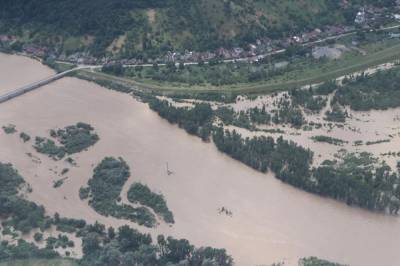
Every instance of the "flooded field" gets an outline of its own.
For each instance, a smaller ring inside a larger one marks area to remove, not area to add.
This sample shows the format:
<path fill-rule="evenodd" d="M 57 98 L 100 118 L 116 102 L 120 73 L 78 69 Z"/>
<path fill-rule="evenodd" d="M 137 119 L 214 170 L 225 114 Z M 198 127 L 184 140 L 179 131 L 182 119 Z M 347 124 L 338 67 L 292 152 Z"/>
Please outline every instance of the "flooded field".
<path fill-rule="evenodd" d="M 59 178 L 58 174 L 66 166 L 64 161 L 55 161 L 34 151 L 32 141 L 24 144 L 17 134 L 7 135 L 0 131 L 0 161 L 12 163 L 32 186 L 33 192 L 27 196 L 38 203 L 44 205 L 50 214 L 57 212 L 66 217 L 85 219 L 89 222 L 98 221 L 107 225 L 118 226 L 128 224 L 144 232 L 149 232 L 155 236 L 160 233 L 188 239 L 195 245 L 207 245 L 227 249 L 233 256 L 237 265 L 268 265 L 274 262 L 286 261 L 286 265 L 297 265 L 297 258 L 308 256 L 316 256 L 338 262 L 357 266 L 374 265 L 398 266 L 400 259 L 400 218 L 376 214 L 349 207 L 343 204 L 306 193 L 281 183 L 270 174 L 261 174 L 218 152 L 214 145 L 205 143 L 161 119 L 144 104 L 127 95 L 105 89 L 94 84 L 73 78 L 66 78 L 0 105 L 0 125 L 14 124 L 19 132 L 25 132 L 32 136 L 48 136 L 49 130 L 74 124 L 80 121 L 90 123 L 99 135 L 100 141 L 88 150 L 73 156 L 77 163 L 77 167 L 72 167 L 64 184 L 59 188 L 53 188 L 53 181 Z M 79 198 L 78 189 L 87 183 L 92 174 L 93 167 L 106 156 L 123 157 L 130 166 L 132 175 L 124 188 L 124 194 L 132 182 L 139 181 L 147 184 L 155 191 L 163 193 L 177 223 L 170 227 L 161 222 L 156 229 L 143 228 L 127 221 L 101 216 Z M 11 55 L 11 60 L 3 60 L 4 55 L 0 55 L 0 69 L 8 69 L 0 72 L 0 89 L 23 85 L 53 72 L 37 63 L 24 64 L 25 60 Z M 217 213 L 222 206 L 233 212 L 231 217 Z M 365 119 L 383 121 L 381 116 L 372 115 Z M 166 162 L 174 174 L 167 175 Z M 325 151 L 324 144 L 320 144 L 321 154 Z M 374 133 L 374 125 L 369 130 Z M 32 153 L 35 158 L 26 154 Z"/>

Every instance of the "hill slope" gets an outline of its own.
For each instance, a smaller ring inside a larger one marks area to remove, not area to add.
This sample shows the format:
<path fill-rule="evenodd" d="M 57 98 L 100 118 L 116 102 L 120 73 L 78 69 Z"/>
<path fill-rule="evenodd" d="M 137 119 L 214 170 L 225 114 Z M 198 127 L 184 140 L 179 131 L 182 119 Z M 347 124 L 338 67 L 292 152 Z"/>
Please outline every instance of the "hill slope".
<path fill-rule="evenodd" d="M 391 5 L 395 0 L 382 0 L 378 1 L 366 0 L 341 1 L 325 0 L 287 0 L 283 1 L 267 0 L 199 0 L 195 1 L 179 0 L 120 0 L 116 1 L 96 0 L 81 1 L 77 0 L 3 0 L 0 12 L 0 33 L 17 35 L 25 42 L 32 42 L 57 48 L 68 53 L 87 50 L 97 56 L 105 54 L 106 52 L 128 56 L 142 55 L 144 50 L 149 57 L 171 50 L 209 50 L 224 46 L 242 45 L 263 37 L 276 38 L 307 29 L 313 29 L 324 25 L 351 22 L 360 4 Z"/>

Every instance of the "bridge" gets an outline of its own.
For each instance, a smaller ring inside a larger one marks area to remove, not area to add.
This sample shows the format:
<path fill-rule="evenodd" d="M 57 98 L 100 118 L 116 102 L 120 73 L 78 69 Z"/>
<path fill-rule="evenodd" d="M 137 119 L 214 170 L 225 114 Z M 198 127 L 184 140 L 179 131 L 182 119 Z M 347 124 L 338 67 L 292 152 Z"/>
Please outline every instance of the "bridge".
<path fill-rule="evenodd" d="M 57 80 L 60 79 L 68 74 L 81 69 L 84 69 L 89 68 L 87 69 L 94 68 L 91 66 L 79 66 L 74 68 L 57 74 L 39 81 L 33 83 L 13 90 L 5 94 L 1 95 L 0 96 L 0 103 L 1 103 L 5 102 L 22 95 L 28 92 L 32 91 L 41 87 Z"/>

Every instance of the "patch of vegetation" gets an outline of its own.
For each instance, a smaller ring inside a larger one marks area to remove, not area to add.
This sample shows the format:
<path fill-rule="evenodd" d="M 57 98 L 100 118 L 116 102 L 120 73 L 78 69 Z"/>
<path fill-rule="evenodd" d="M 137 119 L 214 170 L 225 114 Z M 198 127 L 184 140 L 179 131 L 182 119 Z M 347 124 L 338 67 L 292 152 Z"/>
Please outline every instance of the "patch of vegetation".
<path fill-rule="evenodd" d="M 68 247 L 74 247 L 74 242 L 71 240 L 65 235 L 59 234 L 57 238 L 53 237 L 48 237 L 46 240 L 46 248 L 51 250 L 56 249 L 61 247 L 61 248 L 65 249 Z"/>
<path fill-rule="evenodd" d="M 317 96 L 312 88 L 307 89 L 294 89 L 290 91 L 289 95 L 291 96 L 293 106 L 294 105 L 299 105 L 313 112 L 319 112 L 325 107 L 327 102 L 326 98 L 320 97 L 322 96 Z M 322 90 L 323 92 L 323 89 L 319 89 Z"/>
<path fill-rule="evenodd" d="M 0 266 L 77 266 L 79 265 L 78 261 L 67 259 L 19 259 L 17 260 L 12 260 L 4 262 L 0 262 Z"/>
<path fill-rule="evenodd" d="M 28 258 L 35 259 L 50 259 L 55 258 L 59 256 L 56 252 L 50 249 L 45 248 L 41 249 L 37 247 L 33 244 L 31 244 L 21 239 L 19 239 L 16 244 L 10 244 L 6 241 L 1 241 L 0 246 L 0 265 L 5 266 L 24 265 L 17 259 L 24 259 Z M 31 264 L 34 265 L 36 264 Z"/>
<path fill-rule="evenodd" d="M 85 150 L 89 147 L 94 145 L 99 139 L 98 134 L 94 133 L 94 129 L 91 125 L 84 123 L 80 122 L 72 126 L 68 126 L 63 129 L 59 129 L 55 131 L 51 131 L 51 135 L 59 141 L 64 147 L 67 154 L 71 154 L 78 153 Z"/>
<path fill-rule="evenodd" d="M 288 101 L 288 100 L 284 99 L 278 104 L 278 109 L 274 110 L 274 114 L 272 118 L 272 121 L 276 124 L 289 124 L 296 128 L 300 128 L 306 121 L 304 117 L 303 113 L 300 108 L 292 104 Z"/>
<path fill-rule="evenodd" d="M 233 265 L 233 261 L 224 249 L 216 249 L 208 247 L 200 248 L 196 248 L 184 239 L 175 239 L 171 237 L 166 238 L 161 235 L 157 237 L 157 243 L 152 244 L 152 237 L 148 234 L 143 234 L 127 226 L 122 226 L 114 233 L 107 235 L 104 231 L 88 233 L 83 239 L 83 257 L 81 261 L 81 265 L 86 266 L 103 265 L 107 266 L 116 265 L 175 265 L 184 262 L 190 265 L 210 265 L 229 266 Z"/>
<path fill-rule="evenodd" d="M 92 131 L 95 129 L 89 125 L 85 123 L 80 122 L 75 125 L 65 127 L 64 129 L 52 130 L 50 131 L 50 135 L 54 140 L 38 137 L 35 138 L 35 143 L 34 147 L 36 151 L 41 153 L 46 154 L 53 158 L 58 160 L 63 158 L 67 154 L 71 154 L 78 153 L 94 145 L 99 139 L 98 135 Z M 53 141 L 56 140 L 62 145 L 59 146 Z"/>
<path fill-rule="evenodd" d="M 313 178 L 315 178 L 318 191 L 321 195 L 326 195 L 345 202 L 350 205 L 356 205 L 367 209 L 381 211 L 387 211 L 394 214 L 398 213 L 400 206 L 400 190 L 398 186 L 400 179 L 399 175 L 392 171 L 390 167 L 384 163 L 379 163 L 377 159 L 370 154 L 365 152 L 360 154 L 350 153 L 342 153 L 338 155 L 338 160 L 325 162 L 319 167 L 313 171 Z"/>
<path fill-rule="evenodd" d="M 45 216 L 45 212 L 43 207 L 19 197 L 18 192 L 19 188 L 25 184 L 24 180 L 10 164 L 6 164 L 0 163 L 0 217 L 2 220 L 2 225 L 5 227 L 11 227 L 23 233 L 28 233 L 34 228 L 40 228 L 44 230 L 49 228 L 51 224 L 51 220 Z"/>
<path fill-rule="evenodd" d="M 313 136 L 312 139 L 313 140 L 316 142 L 322 142 L 327 143 L 338 146 L 343 146 L 341 145 L 345 144 L 349 142 L 343 140 L 327 136 L 319 135 L 317 136 Z"/>
<path fill-rule="evenodd" d="M 372 145 L 384 143 L 387 143 L 391 141 L 390 139 L 381 139 L 383 140 L 371 141 L 367 141 L 366 144 L 367 146 Z"/>
<path fill-rule="evenodd" d="M 65 155 L 65 149 L 61 146 L 56 145 L 56 144 L 53 140 L 45 138 L 40 137 L 36 137 L 34 146 L 33 146 L 37 152 L 48 155 L 50 157 L 56 160 L 62 159 Z"/>
<path fill-rule="evenodd" d="M 30 141 L 31 138 L 27 133 L 21 132 L 19 136 L 20 136 L 20 138 L 24 141 L 22 142 L 26 142 Z"/>
<path fill-rule="evenodd" d="M 57 188 L 61 187 L 68 178 L 69 177 L 64 177 L 66 178 L 59 179 L 55 181 L 53 181 L 53 188 Z"/>
<path fill-rule="evenodd" d="M 15 125 L 10 124 L 6 126 L 4 126 L 2 127 L 3 131 L 7 134 L 13 134 L 17 132 L 16 127 Z"/>
<path fill-rule="evenodd" d="M 222 128 L 218 128 L 213 134 L 213 140 L 218 149 L 223 152 L 253 168 L 262 172 L 267 172 L 269 168 L 274 172 L 278 178 L 286 182 L 300 186 L 304 186 L 303 182 L 308 182 L 304 178 L 309 175 L 309 165 L 313 159 L 313 154 L 310 150 L 306 150 L 294 143 L 286 141 L 281 137 L 276 141 L 271 137 L 264 137 L 266 136 L 242 139 L 240 134 L 236 133 L 235 131 L 231 132 L 227 130 L 224 132 Z"/>
<path fill-rule="evenodd" d="M 336 161 L 324 161 L 321 166 L 312 169 L 311 165 L 313 157 L 313 153 L 292 142 L 284 141 L 281 136 L 276 142 L 272 137 L 256 137 L 243 139 L 240 135 L 235 132 L 224 131 L 219 127 L 213 134 L 213 140 L 219 150 L 261 172 L 266 172 L 269 168 L 274 172 L 277 178 L 294 186 L 310 192 L 326 196 L 345 202 L 350 205 L 355 205 L 367 209 L 397 214 L 400 208 L 400 176 L 384 163 L 378 164 L 378 160 L 367 153 L 355 154 L 341 154 Z"/>
<path fill-rule="evenodd" d="M 299 261 L 299 266 L 346 266 L 340 264 L 331 262 L 314 257 L 307 257 L 309 258 L 304 258 Z"/>
<path fill-rule="evenodd" d="M 154 216 L 146 207 L 140 207 L 134 208 L 125 204 L 119 204 L 121 191 L 130 174 L 129 166 L 126 163 L 122 158 L 116 159 L 111 157 L 107 157 L 100 162 L 101 163 L 95 167 L 93 177 L 88 182 L 88 187 L 80 189 L 80 194 L 81 198 L 88 197 L 90 206 L 99 213 L 106 216 L 112 216 L 117 218 L 128 219 L 141 225 L 149 227 L 153 227 L 157 221 Z"/>
<path fill-rule="evenodd" d="M 373 109 L 378 110 L 385 110 L 389 108 L 400 107 L 400 91 L 398 88 L 398 84 L 400 81 L 400 71 L 396 69 L 394 70 L 384 71 L 371 75 L 361 75 L 353 80 L 349 80 L 344 86 L 339 88 L 335 94 L 335 98 L 340 104 L 349 106 L 356 111 L 368 111 Z"/>
<path fill-rule="evenodd" d="M 336 103 L 332 105 L 332 109 L 331 110 L 326 112 L 325 114 L 325 118 L 324 119 L 328 121 L 340 123 L 344 123 L 345 122 L 347 117 L 348 117 L 347 111 L 343 110 L 343 108 L 338 104 Z"/>
<path fill-rule="evenodd" d="M 173 124 L 177 124 L 184 129 L 190 134 L 199 136 L 205 141 L 209 140 L 211 132 L 212 125 L 213 111 L 209 104 L 196 104 L 194 108 L 178 108 L 173 106 L 169 102 L 164 100 L 162 101 L 154 97 L 149 101 L 149 105 L 152 110 L 156 112 L 162 117 L 166 119 Z"/>
<path fill-rule="evenodd" d="M 24 182 L 22 177 L 8 164 L 0 164 L 0 217 L 3 221 L 2 226 L 9 229 L 11 226 L 24 233 L 29 233 L 31 229 L 40 227 L 41 231 L 49 229 L 52 224 L 56 226 L 57 231 L 72 233 L 76 232 L 76 236 L 82 238 L 83 246 L 83 258 L 79 261 L 57 259 L 59 255 L 53 249 L 58 247 L 65 248 L 74 246 L 73 242 L 65 235 L 60 234 L 56 237 L 50 237 L 46 239 L 46 248 L 42 249 L 21 239 L 15 244 L 10 244 L 6 241 L 0 241 L 0 266 L 18 266 L 22 265 L 37 266 L 57 265 L 63 266 L 81 265 L 85 266 L 106 265 L 163 265 L 176 264 L 182 261 L 187 261 L 192 265 L 204 265 L 209 262 L 213 265 L 229 266 L 233 265 L 233 261 L 224 249 L 215 249 L 210 247 L 196 248 L 184 239 L 177 240 L 171 237 L 158 236 L 157 243 L 153 244 L 150 234 L 143 234 L 127 226 L 120 227 L 116 233 L 112 227 L 105 231 L 105 226 L 98 223 L 88 224 L 83 220 L 62 218 L 56 213 L 53 219 L 44 215 L 44 208 L 18 197 L 18 189 Z M 120 180 L 129 175 L 129 170 L 122 160 L 105 159 L 100 166 L 96 168 L 94 182 L 109 181 L 113 184 L 121 184 Z M 42 241 L 43 235 L 39 231 L 34 237 L 36 241 Z M 93 185 L 93 188 L 100 189 L 94 194 L 102 193 L 104 186 Z M 117 194 L 114 186 L 113 197 Z M 106 196 L 110 192 L 105 189 Z"/>
<path fill-rule="evenodd" d="M 144 206 L 146 206 L 154 210 L 154 212 L 163 217 L 164 221 L 167 223 L 174 223 L 174 219 L 172 213 L 168 208 L 165 200 L 163 195 L 152 192 L 147 186 L 140 183 L 135 183 L 129 188 L 127 196 L 128 200 L 132 203 L 138 203 Z"/>

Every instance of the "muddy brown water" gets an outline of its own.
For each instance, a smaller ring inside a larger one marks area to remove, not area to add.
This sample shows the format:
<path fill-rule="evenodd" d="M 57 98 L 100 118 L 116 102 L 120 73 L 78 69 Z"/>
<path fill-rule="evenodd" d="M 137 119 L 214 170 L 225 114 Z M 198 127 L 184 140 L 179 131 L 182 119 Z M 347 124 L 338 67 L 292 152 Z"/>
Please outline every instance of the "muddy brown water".
<path fill-rule="evenodd" d="M 80 121 L 92 123 L 101 139 L 93 148 L 72 157 L 78 162 L 78 167 L 72 167 L 68 174 L 69 178 L 62 187 L 54 190 L 52 181 L 60 178 L 56 175 L 68 164 L 61 161 L 56 162 L 42 155 L 37 155 L 31 147 L 32 142 L 25 144 L 19 139 L 18 134 L 8 135 L 0 132 L 0 161 L 12 163 L 32 186 L 33 192 L 28 195 L 30 199 L 45 206 L 50 215 L 57 212 L 67 217 L 85 219 L 90 222 L 99 221 L 109 226 L 129 225 L 154 235 L 161 233 L 187 239 L 197 246 L 206 245 L 227 249 L 233 256 L 237 265 L 268 265 L 274 262 L 285 261 L 287 265 L 296 265 L 298 257 L 316 256 L 338 262 L 354 265 L 400 265 L 400 218 L 375 214 L 303 192 L 282 183 L 269 174 L 261 174 L 218 152 L 213 144 L 207 144 L 162 120 L 144 104 L 127 95 L 105 89 L 95 84 L 73 78 L 65 78 L 37 90 L 0 105 L 0 125 L 12 123 L 20 130 L 33 136 L 48 136 L 49 129 L 66 126 Z M 90 177 L 94 166 L 105 156 L 122 156 L 130 166 L 132 175 L 124 188 L 125 193 L 131 183 L 139 181 L 148 184 L 153 190 L 162 192 L 175 216 L 176 223 L 170 227 L 161 222 L 156 229 L 147 229 L 129 222 L 99 215 L 84 202 L 79 199 L 78 191 Z M 0 71 L 0 88 L 24 85 L 49 74 L 50 70 L 36 62 L 21 57 L 0 55 L 0 68 L 8 71 Z M 233 217 L 219 215 L 217 210 L 223 206 L 232 211 Z M 40 158 L 41 164 L 25 154 L 32 153 Z M 166 161 L 174 174 L 168 176 L 166 172 Z"/>

